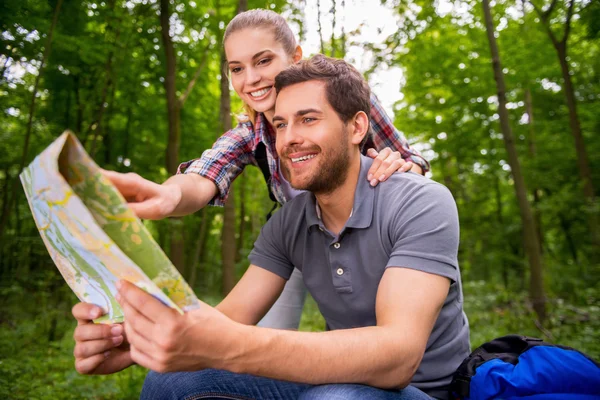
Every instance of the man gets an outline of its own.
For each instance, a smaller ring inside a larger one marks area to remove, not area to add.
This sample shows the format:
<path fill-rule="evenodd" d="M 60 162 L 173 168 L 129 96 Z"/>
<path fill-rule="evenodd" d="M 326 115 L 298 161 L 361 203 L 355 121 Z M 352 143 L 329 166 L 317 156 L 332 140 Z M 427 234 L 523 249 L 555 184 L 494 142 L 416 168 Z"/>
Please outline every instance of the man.
<path fill-rule="evenodd" d="M 277 132 L 277 150 L 284 175 L 293 188 L 308 191 L 285 205 L 264 227 L 249 257 L 252 264 L 235 288 L 215 309 L 207 305 L 182 316 L 127 282 L 119 284 L 119 301 L 125 313 L 127 346 L 121 329 L 89 325 L 87 321 L 100 311 L 81 303 L 72 310 L 82 325 L 75 330 L 77 367 L 80 372 L 111 373 L 136 363 L 153 370 L 146 379 L 142 398 L 213 398 L 377 398 L 406 399 L 436 397 L 447 398 L 446 387 L 454 370 L 469 353 L 468 324 L 462 309 L 462 294 L 457 256 L 459 230 L 455 204 L 447 188 L 416 174 L 394 174 L 387 185 L 371 187 L 365 177 L 372 161 L 359 154 L 369 126 L 369 88 L 360 74 L 346 62 L 318 55 L 287 69 L 276 77 L 277 102 L 273 123 Z M 316 333 L 274 330 L 254 326 L 276 299 L 294 268 L 301 269 L 306 284 L 327 322 L 328 331 Z"/>

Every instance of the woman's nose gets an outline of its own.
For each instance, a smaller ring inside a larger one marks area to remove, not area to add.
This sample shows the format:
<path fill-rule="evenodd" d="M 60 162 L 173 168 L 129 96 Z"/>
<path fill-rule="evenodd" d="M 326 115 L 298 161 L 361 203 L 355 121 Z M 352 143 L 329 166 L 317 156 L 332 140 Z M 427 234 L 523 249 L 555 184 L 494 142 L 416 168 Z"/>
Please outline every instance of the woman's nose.
<path fill-rule="evenodd" d="M 261 77 L 257 70 L 253 68 L 249 68 L 247 69 L 246 78 L 246 83 L 249 84 L 254 84 L 260 81 Z"/>

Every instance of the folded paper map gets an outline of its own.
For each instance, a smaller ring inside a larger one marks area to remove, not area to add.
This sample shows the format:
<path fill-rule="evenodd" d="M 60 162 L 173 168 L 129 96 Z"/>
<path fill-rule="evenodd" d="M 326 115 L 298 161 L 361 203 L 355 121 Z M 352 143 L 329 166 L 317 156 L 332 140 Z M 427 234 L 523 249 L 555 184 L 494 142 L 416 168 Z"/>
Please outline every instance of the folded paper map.
<path fill-rule="evenodd" d="M 124 198 L 108 179 L 101 174 L 100 169 L 87 154 L 72 132 L 65 132 L 45 150 L 21 173 L 20 177 L 33 215 L 41 236 L 52 258 L 65 280 L 81 301 L 100 305 L 107 313 L 95 321 L 103 323 L 123 322 L 123 313 L 115 298 L 116 290 L 115 283 L 120 279 L 128 280 L 181 313 L 198 307 L 199 303 L 194 293 L 142 223 L 128 207 Z"/>

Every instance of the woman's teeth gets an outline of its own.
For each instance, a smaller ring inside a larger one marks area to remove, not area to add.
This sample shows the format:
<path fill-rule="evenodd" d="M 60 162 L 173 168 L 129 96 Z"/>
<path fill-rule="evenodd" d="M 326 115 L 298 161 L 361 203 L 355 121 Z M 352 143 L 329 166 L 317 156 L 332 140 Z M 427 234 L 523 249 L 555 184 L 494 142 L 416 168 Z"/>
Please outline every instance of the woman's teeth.
<path fill-rule="evenodd" d="M 263 89 L 262 89 L 258 91 L 252 92 L 250 92 L 250 95 L 253 97 L 260 97 L 267 93 L 267 92 L 271 90 L 271 87 Z"/>
<path fill-rule="evenodd" d="M 313 155 L 309 155 L 296 158 L 291 158 L 292 162 L 294 163 L 308 160 L 313 158 L 316 157 L 316 154 L 311 154 Z"/>

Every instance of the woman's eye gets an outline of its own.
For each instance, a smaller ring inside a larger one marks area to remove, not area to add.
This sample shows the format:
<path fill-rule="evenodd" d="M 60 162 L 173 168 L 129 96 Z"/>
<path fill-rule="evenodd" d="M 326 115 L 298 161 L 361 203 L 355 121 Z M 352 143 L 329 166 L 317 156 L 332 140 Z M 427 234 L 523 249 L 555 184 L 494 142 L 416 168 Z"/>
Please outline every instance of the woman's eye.
<path fill-rule="evenodd" d="M 230 69 L 231 73 L 237 73 L 241 71 L 241 68 L 239 67 L 235 67 Z"/>
<path fill-rule="evenodd" d="M 263 65 L 268 64 L 271 60 L 271 58 L 266 58 L 259 60 L 257 64 L 258 65 Z"/>

